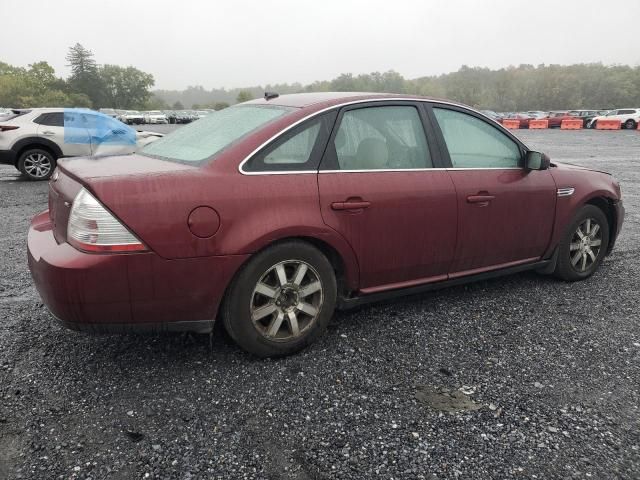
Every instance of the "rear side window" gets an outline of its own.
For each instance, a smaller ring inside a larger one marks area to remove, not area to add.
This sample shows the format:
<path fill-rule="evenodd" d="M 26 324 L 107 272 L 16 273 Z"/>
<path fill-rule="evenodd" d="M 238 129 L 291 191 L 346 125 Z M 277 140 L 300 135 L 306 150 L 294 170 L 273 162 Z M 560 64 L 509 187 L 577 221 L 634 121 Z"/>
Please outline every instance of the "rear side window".
<path fill-rule="evenodd" d="M 312 119 L 286 133 L 249 160 L 242 168 L 244 172 L 299 171 L 316 170 L 336 116 L 336 112 L 330 112 Z"/>
<path fill-rule="evenodd" d="M 260 128 L 293 110 L 289 107 L 254 105 L 241 105 L 221 110 L 179 129 L 168 135 L 148 145 L 141 150 L 141 154 L 163 159 L 186 163 L 197 163 L 208 159 L 248 134 Z"/>
<path fill-rule="evenodd" d="M 510 168 L 519 167 L 521 158 L 521 152 L 518 144 L 497 128 L 486 122 L 471 115 L 457 111 L 439 108 L 434 108 L 433 110 L 443 135 L 454 168 Z"/>
<path fill-rule="evenodd" d="M 351 171 L 368 170 L 384 170 L 429 168 L 433 166 L 422 123 L 417 108 L 413 106 L 384 106 L 380 107 L 370 107 L 348 110 L 344 113 L 333 141 L 327 150 L 327 160 L 325 168 Z"/>
<path fill-rule="evenodd" d="M 41 125 L 52 126 L 64 127 L 64 118 L 62 112 L 53 112 L 51 113 L 46 113 L 42 114 L 33 121 Z"/>
<path fill-rule="evenodd" d="M 635 110 L 627 109 L 623 110 L 618 110 L 618 114 L 621 115 L 633 114 L 636 113 Z"/>

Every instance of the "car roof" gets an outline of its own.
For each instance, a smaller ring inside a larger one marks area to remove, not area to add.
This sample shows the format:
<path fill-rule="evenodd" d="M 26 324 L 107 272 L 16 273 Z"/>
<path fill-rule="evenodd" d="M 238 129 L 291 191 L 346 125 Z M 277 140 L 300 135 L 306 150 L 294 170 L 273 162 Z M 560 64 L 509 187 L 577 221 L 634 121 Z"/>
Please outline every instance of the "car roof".
<path fill-rule="evenodd" d="M 328 106 L 360 101 L 388 99 L 401 99 L 432 100 L 455 104 L 455 102 L 434 98 L 411 95 L 383 93 L 361 92 L 314 92 L 310 93 L 288 94 L 267 100 L 263 98 L 249 101 L 248 104 L 272 105 L 299 108 L 304 108 L 319 104 L 324 104 Z"/>

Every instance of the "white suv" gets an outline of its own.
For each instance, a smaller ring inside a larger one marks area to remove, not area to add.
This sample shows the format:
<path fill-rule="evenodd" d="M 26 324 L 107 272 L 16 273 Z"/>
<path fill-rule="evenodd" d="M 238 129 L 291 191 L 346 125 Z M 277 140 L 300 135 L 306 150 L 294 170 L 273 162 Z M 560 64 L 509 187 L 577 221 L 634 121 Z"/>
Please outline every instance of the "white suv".
<path fill-rule="evenodd" d="M 640 109 L 636 108 L 629 108 L 627 109 L 618 109 L 609 111 L 604 115 L 595 117 L 587 124 L 587 128 L 595 128 L 598 119 L 609 120 L 620 120 L 622 128 L 629 129 L 635 129 L 640 121 Z"/>
<path fill-rule="evenodd" d="M 0 117 L 0 163 L 13 165 L 27 178 L 33 180 L 47 180 L 51 175 L 56 165 L 57 159 L 62 157 L 127 154 L 131 153 L 164 135 L 148 132 L 137 132 L 119 121 L 94 111 L 82 109 L 48 108 L 35 108 L 27 110 L 13 110 L 9 116 Z"/>

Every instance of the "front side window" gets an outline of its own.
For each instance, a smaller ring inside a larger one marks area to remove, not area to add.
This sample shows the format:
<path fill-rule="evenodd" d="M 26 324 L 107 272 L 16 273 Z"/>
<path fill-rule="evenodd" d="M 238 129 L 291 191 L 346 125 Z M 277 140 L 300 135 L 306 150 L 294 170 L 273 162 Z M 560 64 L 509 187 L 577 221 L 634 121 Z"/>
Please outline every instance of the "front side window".
<path fill-rule="evenodd" d="M 521 154 L 519 146 L 505 134 L 490 124 L 469 114 L 442 108 L 434 108 L 433 110 L 443 135 L 454 168 L 512 168 L 520 166 Z"/>
<path fill-rule="evenodd" d="M 345 111 L 334 139 L 329 157 L 329 169 L 352 170 L 412 169 L 433 167 L 422 123 L 417 109 L 412 106 L 385 106 L 361 108 Z"/>
<path fill-rule="evenodd" d="M 185 163 L 197 163 L 208 159 L 248 134 L 286 114 L 294 109 L 289 107 L 252 105 L 240 105 L 215 112 L 199 120 L 179 129 L 164 137 L 149 144 L 140 151 L 143 155 Z"/>

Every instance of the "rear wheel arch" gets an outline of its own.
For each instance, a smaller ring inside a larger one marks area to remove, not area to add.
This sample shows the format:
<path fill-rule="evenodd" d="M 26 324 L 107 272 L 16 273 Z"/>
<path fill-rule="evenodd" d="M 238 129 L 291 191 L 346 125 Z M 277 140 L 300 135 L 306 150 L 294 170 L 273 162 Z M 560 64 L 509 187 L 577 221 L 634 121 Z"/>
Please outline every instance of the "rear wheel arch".
<path fill-rule="evenodd" d="M 38 149 L 45 150 L 52 154 L 56 160 L 63 156 L 60 147 L 53 142 L 47 139 L 43 139 L 36 137 L 30 137 L 19 140 L 12 148 L 16 153 L 16 157 L 15 166 L 17 167 L 18 160 L 25 151 L 31 149 Z"/>
<path fill-rule="evenodd" d="M 337 247 L 326 241 L 315 237 L 305 236 L 287 236 L 268 243 L 262 246 L 250 255 L 247 259 L 237 270 L 233 276 L 225 292 L 225 297 L 229 290 L 229 287 L 235 280 L 250 261 L 258 254 L 277 245 L 292 242 L 300 242 L 308 244 L 320 251 L 329 261 L 333 268 L 335 274 L 339 296 L 346 296 L 357 288 L 357 271 L 354 271 L 354 266 L 349 267 L 348 262 L 339 251 Z"/>

